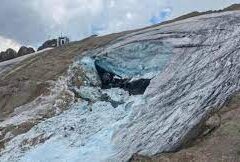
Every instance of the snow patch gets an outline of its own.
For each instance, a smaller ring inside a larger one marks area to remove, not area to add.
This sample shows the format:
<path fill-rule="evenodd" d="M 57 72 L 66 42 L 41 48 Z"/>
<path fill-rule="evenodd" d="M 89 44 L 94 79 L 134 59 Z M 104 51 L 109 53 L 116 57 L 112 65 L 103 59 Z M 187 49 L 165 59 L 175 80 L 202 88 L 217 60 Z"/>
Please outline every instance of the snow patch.
<path fill-rule="evenodd" d="M 53 49 L 51 48 L 46 48 L 46 49 L 30 54 L 29 54 L 19 57 L 9 60 L 2 62 L 0 62 L 0 74 L 4 72 L 5 71 L 12 69 L 15 65 L 28 58 L 36 55 L 41 54 L 46 51 Z"/>

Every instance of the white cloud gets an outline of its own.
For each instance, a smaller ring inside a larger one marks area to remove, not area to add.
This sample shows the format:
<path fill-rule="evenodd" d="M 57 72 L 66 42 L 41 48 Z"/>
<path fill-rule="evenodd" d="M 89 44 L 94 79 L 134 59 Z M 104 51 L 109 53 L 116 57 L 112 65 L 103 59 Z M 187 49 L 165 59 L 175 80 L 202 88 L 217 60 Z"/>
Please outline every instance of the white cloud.
<path fill-rule="evenodd" d="M 176 17 L 189 12 L 197 10 L 201 11 L 205 10 L 222 8 L 239 0 L 203 0 L 199 1 L 187 0 L 121 0 L 53 0 L 36 0 L 30 2 L 41 16 L 46 19 L 46 23 L 51 27 L 50 33 L 54 36 L 58 35 L 62 32 L 70 35 L 74 39 L 79 39 L 91 35 L 92 33 L 105 34 L 147 26 L 167 19 Z"/>
<path fill-rule="evenodd" d="M 4 51 L 9 48 L 11 48 L 17 51 L 20 47 L 21 45 L 15 41 L 10 39 L 5 38 L 1 36 L 0 37 L 0 52 L 3 51 Z"/>
<path fill-rule="evenodd" d="M 170 18 L 174 18 L 190 12 L 195 11 L 202 11 L 215 10 L 222 9 L 235 3 L 240 3 L 240 1 L 238 0 L 165 0 L 168 1 L 168 4 L 167 4 L 173 11 L 170 17 Z"/>
<path fill-rule="evenodd" d="M 120 31 L 137 28 L 149 25 L 151 25 L 150 19 L 155 15 L 160 13 L 164 8 L 163 2 L 159 0 L 141 0 L 141 2 L 138 0 L 115 0 L 113 5 L 110 4 L 114 2 L 112 0 L 107 3 L 108 4 L 105 8 L 106 16 L 105 16 L 103 21 L 102 21 L 95 25 L 101 24 L 106 27 L 99 32 L 104 34 L 109 33 Z"/>
<path fill-rule="evenodd" d="M 150 21 L 151 17 L 157 14 L 163 9 L 164 9 L 161 0 L 99 0 L 74 0 L 76 1 L 68 0 L 36 0 L 31 2 L 30 2 L 37 13 L 38 12 L 45 19 L 47 24 L 49 24 L 49 30 L 52 30 L 51 33 L 54 36 L 62 32 L 68 34 L 75 39 L 91 35 L 93 32 L 97 32 L 103 34 L 125 30 L 150 25 L 151 23 Z"/>
<path fill-rule="evenodd" d="M 239 3 L 239 0 L 203 0 L 199 1 L 193 0 L 33 0 L 17 0 L 13 2 L 8 0 L 4 0 L 3 9 L 3 16 L 7 11 L 7 15 L 10 15 L 7 20 L 5 16 L 0 17 L 0 22 L 4 22 L 1 26 L 0 31 L 0 35 L 9 38 L 14 39 L 22 43 L 33 44 L 35 47 L 41 44 L 45 40 L 59 36 L 62 33 L 67 35 L 74 40 L 78 40 L 88 36 L 94 33 L 99 34 L 105 34 L 143 27 L 185 14 L 194 11 L 203 11 L 211 9 L 219 9 L 227 6 L 233 3 Z M 16 8 L 17 12 L 15 13 L 12 9 Z M 13 20 L 8 25 L 9 20 Z M 5 7 L 9 5 L 9 9 Z"/>

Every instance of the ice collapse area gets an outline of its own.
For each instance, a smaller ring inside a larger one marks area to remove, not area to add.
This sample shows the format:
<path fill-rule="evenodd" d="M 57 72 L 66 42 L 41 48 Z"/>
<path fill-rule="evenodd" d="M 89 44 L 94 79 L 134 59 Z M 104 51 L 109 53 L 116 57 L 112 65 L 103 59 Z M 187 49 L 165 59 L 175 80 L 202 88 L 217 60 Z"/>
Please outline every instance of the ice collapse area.
<path fill-rule="evenodd" d="M 75 102 L 67 110 L 60 114 L 44 121 L 34 126 L 31 130 L 12 139 L 4 150 L 0 155 L 0 161 L 6 162 L 11 161 L 31 162 L 36 161 L 43 162 L 47 161 L 56 162 L 89 162 L 106 161 L 117 153 L 112 138 L 114 134 L 122 124 L 128 122 L 133 107 L 144 106 L 146 101 L 143 95 L 152 78 L 161 72 L 169 59 L 171 54 L 169 46 L 159 41 L 143 41 L 129 44 L 100 55 L 88 54 L 76 58 L 74 62 L 69 68 L 66 82 L 67 86 L 75 95 Z"/>
<path fill-rule="evenodd" d="M 80 54 L 70 67 L 63 86 L 67 87 L 74 95 L 74 103 L 62 113 L 57 116 L 47 119 L 36 125 L 28 132 L 15 137 L 7 143 L 5 148 L 0 154 L 0 161 L 6 162 L 11 161 L 47 161 L 84 161 L 127 161 L 135 154 L 151 156 L 164 152 L 176 151 L 199 135 L 201 127 L 210 116 L 219 111 L 232 95 L 240 91 L 240 43 L 239 39 L 240 31 L 240 11 L 236 11 L 203 15 L 163 25 L 155 26 L 130 32 L 101 47 Z"/>
<path fill-rule="evenodd" d="M 160 73 L 167 63 L 172 54 L 172 48 L 170 44 L 166 42 L 159 40 L 146 40 L 144 41 L 134 42 L 124 45 L 118 47 L 104 52 L 99 56 L 95 57 L 95 66 L 97 70 L 101 80 L 102 84 L 102 88 L 105 89 L 114 87 L 118 87 L 123 89 L 127 91 L 132 95 L 143 94 L 150 83 L 151 79 Z"/>
<path fill-rule="evenodd" d="M 144 79 L 151 79 L 159 73 L 163 69 L 172 53 L 171 51 L 172 49 L 171 44 L 158 40 L 143 40 L 145 41 L 134 42 L 119 47 L 115 49 L 110 51 L 106 51 L 106 53 L 96 58 L 96 66 L 101 68 L 122 78 L 133 79 L 141 78 Z"/>

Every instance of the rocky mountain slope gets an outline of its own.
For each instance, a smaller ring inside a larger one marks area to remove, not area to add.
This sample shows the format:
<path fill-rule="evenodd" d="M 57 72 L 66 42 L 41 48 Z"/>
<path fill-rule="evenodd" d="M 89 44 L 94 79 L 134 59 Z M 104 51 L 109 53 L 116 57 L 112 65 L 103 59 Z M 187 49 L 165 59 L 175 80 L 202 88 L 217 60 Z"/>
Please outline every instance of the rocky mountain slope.
<path fill-rule="evenodd" d="M 239 108 L 238 99 L 240 71 L 240 46 L 239 42 L 240 28 L 240 11 L 229 11 L 204 15 L 134 31 L 119 33 L 101 37 L 93 37 L 58 48 L 44 51 L 19 60 L 8 63 L 8 68 L 0 72 L 0 109 L 1 113 L 0 134 L 0 161 L 126 161 L 131 160 L 135 161 L 144 159 L 153 160 L 196 160 L 205 161 L 200 153 L 208 152 L 213 155 L 211 161 L 226 160 L 236 161 L 240 159 L 239 150 Z M 174 154 L 157 154 L 182 150 Z M 222 139 L 229 139 L 227 143 L 221 143 Z M 208 146 L 204 151 L 201 145 Z M 213 143 L 219 143 L 215 148 Z M 225 145 L 228 150 L 223 149 Z"/>
<path fill-rule="evenodd" d="M 14 50 L 10 48 L 3 52 L 0 52 L 0 62 L 1 62 L 13 59 L 19 57 L 29 54 L 33 53 L 36 51 L 33 48 L 29 47 L 22 46 L 18 51 L 17 53 L 15 50 Z"/>

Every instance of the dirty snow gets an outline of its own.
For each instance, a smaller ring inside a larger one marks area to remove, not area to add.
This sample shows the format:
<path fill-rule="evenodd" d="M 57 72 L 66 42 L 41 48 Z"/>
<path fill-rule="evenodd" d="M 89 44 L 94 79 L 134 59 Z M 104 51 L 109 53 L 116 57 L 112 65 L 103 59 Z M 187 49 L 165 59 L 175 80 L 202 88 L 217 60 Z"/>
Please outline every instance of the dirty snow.
<path fill-rule="evenodd" d="M 124 104 L 120 105 L 115 108 L 109 102 L 99 101 L 93 104 L 80 100 L 76 103 L 68 110 L 61 114 L 40 123 L 31 129 L 30 131 L 15 138 L 10 142 L 6 148 L 2 157 L 0 157 L 0 161 L 14 161 L 29 162 L 41 162 L 45 161 L 58 162 L 63 162 L 68 161 L 75 162 L 84 161 L 89 162 L 104 161 L 112 155 L 116 153 L 111 139 L 114 131 L 122 124 L 126 122 L 131 111 L 130 106 L 139 104 L 143 101 L 141 96 L 129 96 L 128 93 L 120 89 L 114 88 L 116 89 L 110 89 L 103 93 L 108 93 L 113 100 L 124 100 Z M 46 137 L 51 137 L 45 143 L 34 146 L 29 146 L 28 151 L 23 154 L 21 145 L 25 140 L 30 141 L 42 134 Z M 125 93 L 125 97 L 121 95 Z"/>
<path fill-rule="evenodd" d="M 44 112 L 48 111 L 51 109 L 57 112 L 58 110 L 58 106 L 56 105 L 54 105 L 58 103 L 58 98 L 61 94 L 61 92 L 68 92 L 69 94 L 73 93 L 69 91 L 66 85 L 67 79 L 67 78 L 60 77 L 58 81 L 50 83 L 51 85 L 52 83 L 52 88 L 50 94 L 46 96 L 40 96 L 33 101 L 29 103 L 16 108 L 9 118 L 7 118 L 2 122 L 0 122 L 0 127 L 6 127 L 9 125 L 17 126 L 30 120 L 36 120 L 37 118 L 41 119 L 44 114 Z M 32 108 L 33 106 L 34 108 L 34 109 Z"/>
<path fill-rule="evenodd" d="M 26 59 L 32 56 L 39 55 L 37 54 L 42 54 L 44 52 L 53 49 L 51 48 L 46 48 L 46 49 L 39 51 L 37 51 L 37 52 L 26 55 L 19 57 L 9 60 L 2 62 L 0 62 L 0 74 L 4 72 L 5 71 L 7 71 L 11 69 L 17 64 Z"/>
<path fill-rule="evenodd" d="M 218 110 L 227 98 L 240 89 L 239 74 L 240 61 L 239 44 L 239 22 L 240 12 L 228 12 L 226 13 L 206 15 L 140 31 L 129 34 L 117 40 L 115 44 L 111 44 L 100 53 L 96 50 L 97 59 L 100 61 L 99 65 L 123 77 L 154 77 L 143 96 L 129 96 L 127 92 L 120 89 L 99 90 L 94 87 L 87 87 L 91 83 L 99 83 L 99 79 L 90 71 L 94 71 L 93 60 L 87 58 L 75 66 L 85 69 L 82 65 L 86 64 L 85 70 L 87 81 L 85 87 L 79 87 L 80 96 L 84 96 L 89 100 L 78 99 L 68 110 L 42 122 L 36 125 L 29 131 L 12 139 L 1 153 L 0 161 L 6 162 L 11 161 L 54 161 L 58 162 L 65 161 L 88 161 L 104 161 L 110 159 L 117 161 L 127 161 L 135 152 L 144 155 L 153 155 L 167 151 L 174 151 L 187 141 L 192 138 L 191 134 L 199 124 L 213 112 Z M 98 100 L 101 94 L 107 94 L 112 100 L 102 101 Z M 169 60 L 168 55 L 175 55 L 166 66 L 154 67 Z M 167 55 L 159 58 L 155 55 L 162 52 Z M 111 101 L 122 103 L 114 108 Z M 157 42 L 159 48 L 151 42 Z M 152 43 L 141 44 L 143 41 Z M 134 51 L 130 51 L 133 44 Z M 115 57 L 120 59 L 114 61 Z"/>

